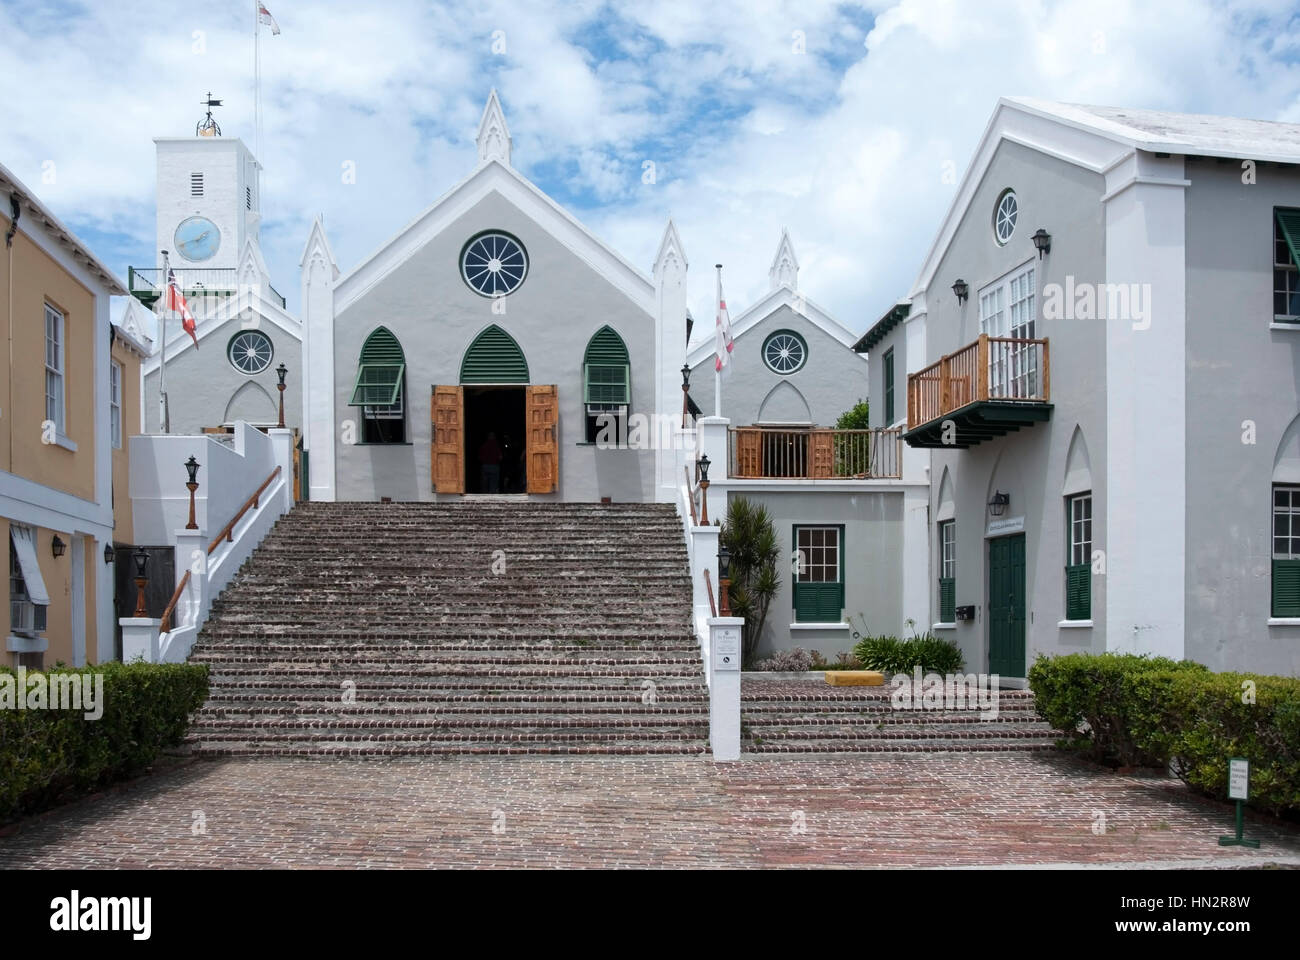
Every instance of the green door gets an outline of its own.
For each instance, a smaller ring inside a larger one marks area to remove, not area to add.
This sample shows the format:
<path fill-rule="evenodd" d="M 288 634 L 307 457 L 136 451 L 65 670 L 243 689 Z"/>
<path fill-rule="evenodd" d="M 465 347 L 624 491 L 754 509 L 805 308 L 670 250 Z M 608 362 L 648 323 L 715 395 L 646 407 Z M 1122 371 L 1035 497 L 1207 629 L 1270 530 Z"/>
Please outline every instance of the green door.
<path fill-rule="evenodd" d="M 1006 677 L 1022 678 L 1026 675 L 1025 612 L 1025 547 L 1024 534 L 993 539 L 989 541 L 989 596 L 988 600 L 989 622 L 989 673 Z"/>

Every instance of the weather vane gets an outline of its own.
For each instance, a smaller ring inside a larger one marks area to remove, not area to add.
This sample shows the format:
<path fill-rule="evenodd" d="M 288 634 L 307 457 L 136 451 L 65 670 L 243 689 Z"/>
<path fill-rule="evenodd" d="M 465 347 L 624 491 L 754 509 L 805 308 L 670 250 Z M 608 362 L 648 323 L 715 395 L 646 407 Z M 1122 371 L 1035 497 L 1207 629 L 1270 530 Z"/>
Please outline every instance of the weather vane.
<path fill-rule="evenodd" d="M 208 108 L 204 119 L 196 125 L 196 136 L 207 137 L 221 136 L 221 130 L 219 125 L 212 116 L 212 107 L 223 105 L 221 99 L 213 99 L 211 92 L 209 90 L 206 100 L 199 102 Z"/>

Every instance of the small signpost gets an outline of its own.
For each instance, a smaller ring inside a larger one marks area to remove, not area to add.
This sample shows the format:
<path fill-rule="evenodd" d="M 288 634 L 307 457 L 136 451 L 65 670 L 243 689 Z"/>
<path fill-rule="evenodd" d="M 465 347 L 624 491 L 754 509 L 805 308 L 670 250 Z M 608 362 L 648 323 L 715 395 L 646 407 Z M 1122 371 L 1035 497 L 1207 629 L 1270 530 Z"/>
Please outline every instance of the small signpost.
<path fill-rule="evenodd" d="M 1235 836 L 1220 836 L 1219 846 L 1229 846 L 1236 845 L 1259 848 L 1260 844 L 1258 840 L 1243 838 L 1243 803 L 1248 797 L 1249 761 L 1243 758 L 1229 758 L 1229 785 L 1228 792 L 1229 798 L 1236 800 L 1236 814 L 1235 818 L 1236 828 Z"/>

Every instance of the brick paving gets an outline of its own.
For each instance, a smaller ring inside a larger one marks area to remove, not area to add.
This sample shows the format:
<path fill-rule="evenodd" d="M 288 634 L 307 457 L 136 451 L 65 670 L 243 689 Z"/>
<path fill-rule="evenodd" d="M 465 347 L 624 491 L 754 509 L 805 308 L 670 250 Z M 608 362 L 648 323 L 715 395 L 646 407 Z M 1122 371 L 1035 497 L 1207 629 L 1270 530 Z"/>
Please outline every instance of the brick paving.
<path fill-rule="evenodd" d="M 1229 829 L 1232 808 L 1191 797 L 1174 781 L 1117 776 L 1057 755 L 1033 753 L 921 754 L 803 758 L 755 757 L 730 765 L 701 759 L 468 757 L 434 760 L 212 760 L 189 763 L 27 821 L 0 842 L 0 867 L 850 867 L 1145 863 L 1172 866 L 1194 862 L 1230 867 L 1276 863 L 1300 866 L 1300 830 L 1265 821 L 1248 820 L 1248 834 L 1264 841 L 1261 851 L 1217 847 L 1217 837 Z M 1100 813 L 1105 815 L 1106 833 L 1092 832 Z M 192 830 L 200 813 L 207 832 Z"/>

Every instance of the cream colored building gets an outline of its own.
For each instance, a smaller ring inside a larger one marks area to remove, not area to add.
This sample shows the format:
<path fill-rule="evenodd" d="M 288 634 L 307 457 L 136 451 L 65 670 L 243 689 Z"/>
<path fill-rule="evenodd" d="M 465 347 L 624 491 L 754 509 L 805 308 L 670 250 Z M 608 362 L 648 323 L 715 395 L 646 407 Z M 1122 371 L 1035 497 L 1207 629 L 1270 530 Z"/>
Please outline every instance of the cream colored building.
<path fill-rule="evenodd" d="M 8 168 L 0 167 L 0 333 L 7 349 L 0 388 L 0 531 L 9 545 L 9 604 L 0 610 L 0 635 L 6 639 L 0 663 L 49 667 L 58 662 L 78 665 L 112 658 L 114 650 L 114 567 L 105 552 L 116 536 L 130 540 L 131 520 L 126 481 L 126 435 L 140 429 L 140 359 L 149 352 L 148 342 L 129 314 L 119 328 L 110 321 L 110 297 L 127 293 L 124 285 Z"/>

